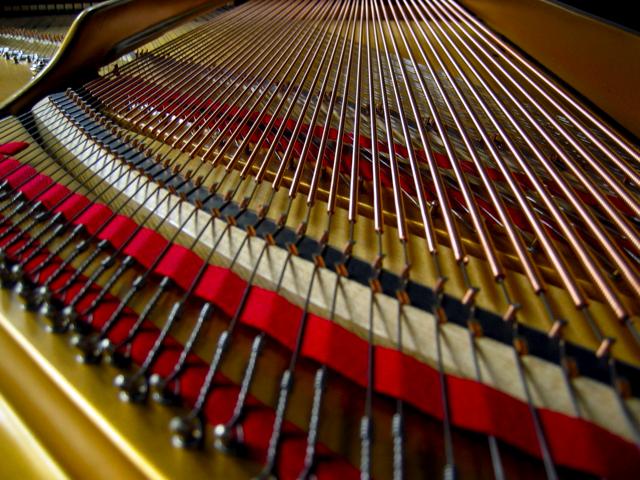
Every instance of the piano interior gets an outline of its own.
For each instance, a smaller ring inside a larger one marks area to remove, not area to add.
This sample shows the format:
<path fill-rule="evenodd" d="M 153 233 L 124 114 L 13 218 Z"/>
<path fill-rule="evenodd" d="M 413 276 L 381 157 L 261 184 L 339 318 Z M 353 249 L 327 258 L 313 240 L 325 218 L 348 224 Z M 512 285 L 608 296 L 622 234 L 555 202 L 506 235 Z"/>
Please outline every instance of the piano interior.
<path fill-rule="evenodd" d="M 640 473 L 640 190 L 638 94 L 640 40 L 635 32 L 551 1 L 374 0 L 123 1 L 99 2 L 11 2 L 0 8 L 0 241 L 0 392 L 6 477 L 18 478 L 446 478 L 636 478 Z M 567 52 L 577 39 L 592 47 Z"/>

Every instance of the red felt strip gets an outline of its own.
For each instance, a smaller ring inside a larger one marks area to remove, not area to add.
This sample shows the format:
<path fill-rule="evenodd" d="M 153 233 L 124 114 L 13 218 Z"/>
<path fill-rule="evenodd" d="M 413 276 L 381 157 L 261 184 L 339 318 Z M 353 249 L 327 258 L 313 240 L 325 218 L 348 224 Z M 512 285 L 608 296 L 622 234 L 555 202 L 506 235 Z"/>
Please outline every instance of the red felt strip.
<path fill-rule="evenodd" d="M 247 284 L 234 272 L 226 268 L 210 265 L 201 279 L 195 291 L 195 295 L 207 301 L 214 303 L 227 315 L 231 317 L 236 311 L 241 301 L 242 296 Z M 218 299 L 224 299 L 223 303 Z"/>
<path fill-rule="evenodd" d="M 324 364 L 329 368 L 339 372 L 347 378 L 361 386 L 367 386 L 367 359 L 368 348 L 367 343 L 344 328 L 317 315 L 309 314 L 307 328 L 302 347 L 302 355 Z M 347 362 L 341 361 L 347 355 L 351 357 L 353 361 Z"/>
<path fill-rule="evenodd" d="M 105 223 L 113 213 L 105 204 L 93 203 L 90 207 L 83 212 L 73 223 L 83 225 L 90 234 L 95 234 Z"/>
<path fill-rule="evenodd" d="M 25 142 L 15 141 L 11 142 L 0 144 L 0 155 L 14 155 L 27 148 L 29 144 Z"/>
<path fill-rule="evenodd" d="M 68 198 L 59 206 L 55 209 L 56 213 L 59 212 L 63 214 L 67 219 L 71 219 L 76 217 L 90 202 L 87 198 L 81 195 L 74 193 Z"/>
<path fill-rule="evenodd" d="M 132 241 L 127 244 L 124 250 L 125 254 L 133 257 L 142 265 L 147 268 L 150 268 L 154 262 L 168 244 L 167 240 L 155 231 L 143 227 L 136 235 Z"/>
<path fill-rule="evenodd" d="M 59 184 L 55 184 L 50 188 L 45 191 L 38 199 L 38 201 L 42 202 L 45 207 L 50 210 L 59 204 L 65 198 L 69 196 L 70 192 L 67 188 Z"/>
<path fill-rule="evenodd" d="M 120 248 L 130 237 L 134 232 L 137 226 L 135 222 L 128 217 L 119 214 L 115 218 L 111 220 L 105 228 L 100 231 L 97 238 L 110 241 L 114 248 Z"/>
<path fill-rule="evenodd" d="M 22 165 L 21 167 L 17 168 L 6 176 L 6 179 L 10 186 L 15 188 L 15 187 L 23 184 L 28 179 L 35 175 L 37 172 L 33 167 L 26 165 Z"/>
<path fill-rule="evenodd" d="M 640 473 L 640 454 L 635 446 L 621 437 L 612 434 L 594 424 L 556 412 L 539 409 L 554 460 L 559 464 L 586 471 L 599 476 L 623 478 L 620 473 Z M 460 427 L 494 435 L 534 455 L 539 456 L 538 442 L 533 431 L 527 405 L 520 400 L 474 381 L 446 375 L 449 390 L 453 424 Z M 375 389 L 380 393 L 399 398 L 438 418 L 442 417 L 439 377 L 436 370 L 412 357 L 387 348 L 375 347 L 376 366 Z M 308 322 L 309 331 L 325 342 L 312 345 L 314 338 L 307 334 L 301 354 L 326 365 L 361 385 L 365 385 L 367 364 L 366 343 L 362 338 L 321 317 L 311 316 Z M 303 311 L 274 292 L 253 286 L 241 317 L 241 322 L 264 332 L 288 348 L 293 348 Z M 217 293 L 230 293 L 224 284 L 212 282 L 210 290 L 204 280 L 218 277 L 223 268 L 210 266 L 195 292 L 206 301 L 210 301 L 230 315 L 234 313 L 246 284 L 231 272 L 225 276 L 235 289 L 233 294 L 218 296 Z M 173 245 L 158 266 L 157 273 L 168 276 L 186 289 L 202 264 L 202 259 L 182 247 Z M 168 242 L 156 232 L 143 228 L 132 243 L 125 248 L 125 253 L 134 257 L 143 265 L 150 266 Z M 111 213 L 107 206 L 94 204 L 77 220 L 94 232 Z M 122 236 L 116 224 L 105 238 L 117 245 Z M 580 449 L 575 448 L 572 442 L 565 439 L 581 434 L 582 441 Z M 71 298 L 80 287 L 68 291 L 67 300 Z M 589 451 L 599 449 L 601 455 L 591 456 Z M 131 228 L 128 222 L 121 221 L 127 230 Z"/>
<path fill-rule="evenodd" d="M 193 283 L 197 274 L 204 262 L 191 250 L 181 245 L 173 244 L 169 249 L 160 262 L 155 271 L 161 276 L 169 277 L 176 283 L 186 291 Z"/>
<path fill-rule="evenodd" d="M 27 198 L 31 200 L 39 196 L 47 187 L 54 182 L 48 177 L 43 175 L 38 174 L 23 185 L 20 189 L 25 196 Z"/>
<path fill-rule="evenodd" d="M 8 158 L 0 157 L 0 175 L 4 182 L 4 177 L 10 172 L 12 172 L 22 164 L 16 160 L 12 158 Z"/>
<path fill-rule="evenodd" d="M 253 285 L 249 298 L 241 316 L 240 321 L 257 329 L 263 331 L 282 344 L 290 349 L 294 347 L 296 339 L 298 327 L 302 316 L 302 310 L 297 306 L 292 304 L 275 292 L 261 288 Z"/>

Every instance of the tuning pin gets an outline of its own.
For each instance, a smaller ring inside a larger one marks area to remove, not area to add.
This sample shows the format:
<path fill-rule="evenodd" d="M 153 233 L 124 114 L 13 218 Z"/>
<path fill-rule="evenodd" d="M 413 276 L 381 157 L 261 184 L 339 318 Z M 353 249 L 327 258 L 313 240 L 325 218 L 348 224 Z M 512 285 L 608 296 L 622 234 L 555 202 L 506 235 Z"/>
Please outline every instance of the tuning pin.
<path fill-rule="evenodd" d="M 238 423 L 233 425 L 219 424 L 215 426 L 213 431 L 214 437 L 214 447 L 219 450 L 228 453 L 238 453 L 242 451 L 244 444 L 244 432 L 242 424 Z"/>
<path fill-rule="evenodd" d="M 132 360 L 129 351 L 129 347 L 123 350 L 119 345 L 113 344 L 109 339 L 103 339 L 100 343 L 100 347 L 104 360 L 108 363 L 118 368 L 123 369 L 130 367 Z"/>
<path fill-rule="evenodd" d="M 157 402 L 164 405 L 170 405 L 174 406 L 181 404 L 181 398 L 179 394 L 179 378 L 170 382 L 158 374 L 153 374 L 149 380 L 149 384 L 152 394 L 152 399 Z"/>
<path fill-rule="evenodd" d="M 25 274 L 23 265 L 19 263 L 12 266 L 11 271 L 11 276 L 13 280 L 14 284 L 14 289 L 17 294 L 26 299 L 32 296 L 33 290 L 35 285 Z"/>
<path fill-rule="evenodd" d="M 96 333 L 85 335 L 77 333 L 71 337 L 70 341 L 71 345 L 81 351 L 76 355 L 76 359 L 79 363 L 88 364 L 99 364 L 102 359 L 102 351 L 100 348 L 100 335 Z"/>
<path fill-rule="evenodd" d="M 64 333 L 68 331 L 70 325 L 70 321 L 74 320 L 75 311 L 69 311 L 69 307 L 60 308 L 56 299 L 51 298 L 51 299 L 43 304 L 40 310 L 42 316 L 46 323 L 44 329 L 50 333 Z"/>
<path fill-rule="evenodd" d="M 30 303 L 33 307 L 33 311 L 40 309 L 44 303 L 51 301 L 53 294 L 49 286 L 45 284 L 35 288 L 32 293 L 31 298 L 31 302 L 27 304 L 29 307 Z"/>
<path fill-rule="evenodd" d="M 11 288 L 15 285 L 11 277 L 11 269 L 12 267 L 10 261 L 6 255 L 4 249 L 0 248 L 0 287 L 5 288 Z"/>
<path fill-rule="evenodd" d="M 144 375 L 137 372 L 131 375 L 118 374 L 114 380 L 114 385 L 120 389 L 119 397 L 123 402 L 140 403 L 144 403 L 148 399 L 149 387 L 148 378 Z"/>
<path fill-rule="evenodd" d="M 79 316 L 75 309 L 71 305 L 67 305 L 60 311 L 60 315 L 65 322 L 70 326 L 76 324 L 79 318 Z"/>
<path fill-rule="evenodd" d="M 70 329 L 77 334 L 83 336 L 88 334 L 93 331 L 91 323 L 84 321 L 75 321 L 70 323 Z"/>
<path fill-rule="evenodd" d="M 15 282 L 11 279 L 10 272 L 6 270 L 8 269 L 3 268 L 3 265 L 0 265 L 0 286 L 2 289 L 9 290 L 14 288 L 15 286 Z"/>
<path fill-rule="evenodd" d="M 38 311 L 41 305 L 41 302 L 37 293 L 39 288 L 36 283 L 25 277 L 21 281 L 16 284 L 15 289 L 16 293 L 22 297 L 24 301 L 24 308 L 29 311 L 33 312 Z"/>
<path fill-rule="evenodd" d="M 184 416 L 174 417 L 170 422 L 169 427 L 172 433 L 172 441 L 173 445 L 179 448 L 202 448 L 204 441 L 204 422 L 201 416 L 186 415 Z"/>
<path fill-rule="evenodd" d="M 68 323 L 66 323 L 62 317 L 58 315 L 51 316 L 49 315 L 44 316 L 45 324 L 44 328 L 46 332 L 60 334 L 68 332 L 69 327 Z"/>

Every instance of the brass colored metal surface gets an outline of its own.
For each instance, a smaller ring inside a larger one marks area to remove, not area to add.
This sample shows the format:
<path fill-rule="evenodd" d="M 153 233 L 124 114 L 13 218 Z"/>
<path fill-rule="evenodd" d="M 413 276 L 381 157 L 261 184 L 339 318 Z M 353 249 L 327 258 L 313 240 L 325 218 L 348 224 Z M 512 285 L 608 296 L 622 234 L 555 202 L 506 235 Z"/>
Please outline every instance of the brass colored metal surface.
<path fill-rule="evenodd" d="M 16 413 L 13 407 L 5 400 L 4 395 L 0 393 L 0 454 L 4 460 L 0 463 L 0 478 L 23 478 L 61 480 L 68 478 L 56 463 L 43 448 L 24 421 Z"/>
<path fill-rule="evenodd" d="M 44 447 L 58 463 L 63 471 L 73 478 L 86 478 L 88 471 L 93 479 L 182 478 L 248 478 L 257 472 L 257 468 L 247 462 L 213 453 L 211 449 L 195 452 L 171 448 L 167 428 L 172 412 L 156 405 L 142 407 L 119 402 L 112 386 L 112 380 L 116 372 L 107 366 L 92 368 L 77 363 L 65 337 L 60 337 L 46 333 L 33 315 L 26 313 L 17 298 L 3 290 L 0 294 L 0 347 L 3 353 L 0 359 L 0 390 Z M 4 456 L 3 463 L 10 460 Z"/>
<path fill-rule="evenodd" d="M 17 91 L 25 86 L 31 79 L 31 72 L 27 64 L 17 64 L 0 58 L 0 103 L 11 96 Z"/>

